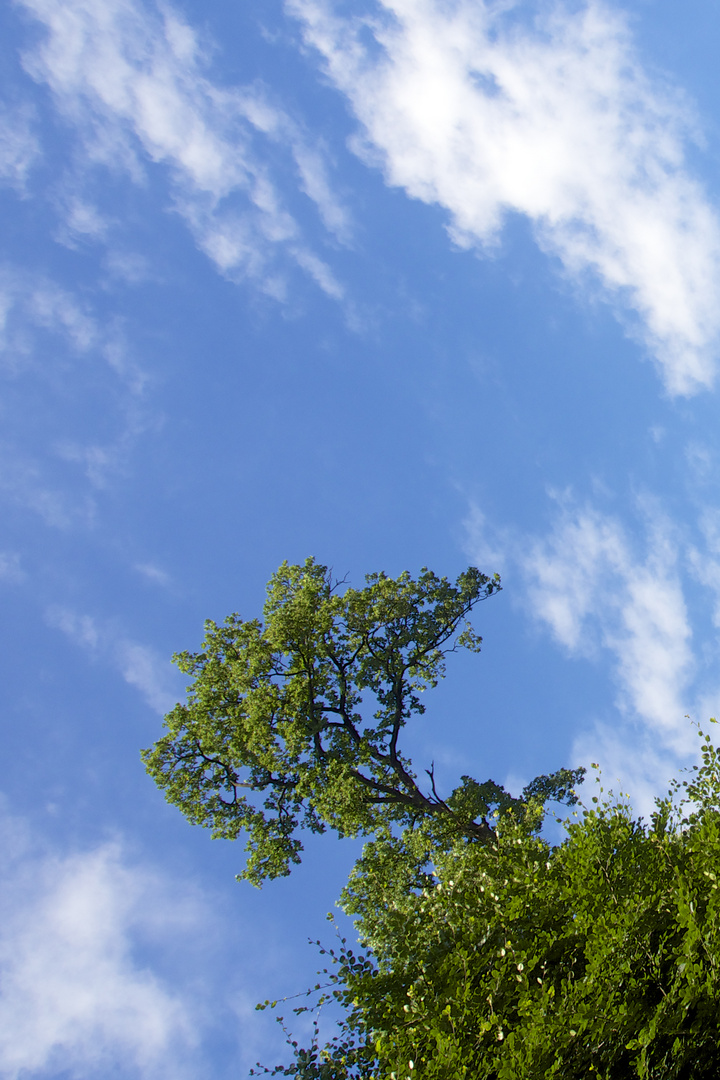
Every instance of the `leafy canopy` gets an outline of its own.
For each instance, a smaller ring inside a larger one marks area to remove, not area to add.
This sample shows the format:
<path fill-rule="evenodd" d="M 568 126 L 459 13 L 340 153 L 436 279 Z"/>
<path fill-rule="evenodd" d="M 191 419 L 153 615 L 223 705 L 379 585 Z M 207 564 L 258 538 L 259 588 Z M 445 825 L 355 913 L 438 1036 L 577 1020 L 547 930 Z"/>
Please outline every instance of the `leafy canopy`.
<path fill-rule="evenodd" d="M 303 565 L 283 564 L 269 582 L 263 622 L 230 615 L 221 626 L 209 621 L 200 653 L 182 652 L 173 658 L 183 672 L 193 677 L 186 704 L 178 704 L 165 719 L 167 734 L 142 754 L 149 774 L 191 822 L 212 828 L 214 836 L 233 839 L 246 833 L 248 857 L 243 876 L 256 884 L 287 873 L 300 859 L 302 829 L 321 834 L 329 827 L 342 836 L 391 835 L 392 831 L 422 828 L 425 838 L 444 846 L 456 839 L 494 844 L 496 816 L 510 811 L 541 825 L 541 808 L 548 799 L 574 800 L 573 788 L 582 778 L 583 770 L 564 770 L 535 779 L 517 800 L 492 780 L 481 784 L 466 775 L 446 799 L 437 792 L 432 764 L 423 784 L 399 745 L 404 726 L 426 708 L 420 695 L 444 677 L 446 656 L 461 646 L 478 653 L 482 640 L 467 620 L 475 605 L 500 590 L 500 580 L 470 567 L 453 584 L 424 568 L 417 579 L 406 572 L 394 579 L 382 573 L 368 575 L 364 589 L 344 588 L 324 566 L 309 558 Z"/>
<path fill-rule="evenodd" d="M 494 845 L 456 844 L 432 849 L 433 871 L 418 876 L 418 851 L 396 837 L 378 837 L 368 845 L 345 894 L 343 907 L 353 914 L 366 954 L 356 953 L 344 943 L 331 955 L 336 964 L 328 970 L 330 993 L 346 1010 L 335 1039 L 323 1047 L 316 1031 L 310 1047 L 293 1046 L 294 1062 L 273 1072 L 301 1080 L 668 1080 L 714 1080 L 720 1073 L 717 1027 L 720 994 L 720 755 L 705 735 L 700 767 L 658 803 L 649 823 L 635 818 L 627 801 L 602 792 L 565 821 L 565 837 L 554 847 L 511 813 L 500 817 Z"/>

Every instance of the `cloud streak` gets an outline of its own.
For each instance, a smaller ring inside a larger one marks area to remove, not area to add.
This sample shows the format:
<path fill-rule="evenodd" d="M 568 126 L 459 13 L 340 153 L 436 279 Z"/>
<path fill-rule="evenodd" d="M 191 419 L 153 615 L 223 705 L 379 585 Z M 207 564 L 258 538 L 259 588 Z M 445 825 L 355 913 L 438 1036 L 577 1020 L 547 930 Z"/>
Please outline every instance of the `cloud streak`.
<path fill-rule="evenodd" d="M 285 1043 L 272 1019 L 259 1017 L 254 1006 L 260 986 L 287 977 L 287 954 L 276 946 L 271 917 L 258 921 L 257 907 L 246 909 L 240 897 L 227 898 L 135 856 L 120 837 L 81 847 L 48 843 L 24 818 L 12 815 L 0 793 L 0 842 L 3 852 L 3 873 L 0 879 L 0 1080 L 24 1080 L 29 1076 L 115 1077 L 122 1080 L 191 1080 L 212 1075 L 218 1079 L 243 1076 L 258 1059 L 284 1055 Z M 253 971 L 253 987 L 243 985 L 244 971 Z"/>
<path fill-rule="evenodd" d="M 33 129 L 33 111 L 28 107 L 10 108 L 0 104 L 0 182 L 12 187 L 21 195 L 25 192 L 29 172 L 41 155 L 40 145 Z"/>
<path fill-rule="evenodd" d="M 619 704 L 625 712 L 642 719 L 669 744 L 683 744 L 682 719 L 689 710 L 689 693 L 696 666 L 691 646 L 692 632 L 678 565 L 678 550 L 669 526 L 659 518 L 651 522 L 645 553 L 637 553 L 620 521 L 589 508 L 564 512 L 549 535 L 535 540 L 521 558 L 530 607 L 536 617 L 548 626 L 556 640 L 572 653 L 585 656 L 599 647 L 611 653 L 620 690 Z"/>
<path fill-rule="evenodd" d="M 95 658 L 103 659 L 118 671 L 126 682 L 138 690 L 150 708 L 160 715 L 166 714 L 176 703 L 181 693 L 174 686 L 177 681 L 177 674 L 168 662 L 160 657 L 154 649 L 133 640 L 120 633 L 109 624 L 60 605 L 54 605 L 46 611 L 46 621 L 49 625 L 62 631 L 68 638 Z"/>
<path fill-rule="evenodd" d="M 608 666 L 608 681 L 615 691 L 616 714 L 585 713 L 592 726 L 575 731 L 573 758 L 578 762 L 600 761 L 605 771 L 631 789 L 637 808 L 644 814 L 652 810 L 653 800 L 682 763 L 697 754 L 697 743 L 688 715 L 704 722 L 720 708 L 720 683 L 716 674 L 720 641 L 696 643 L 696 632 L 708 617 L 720 625 L 720 564 L 718 560 L 718 513 L 706 512 L 700 523 L 705 542 L 698 547 L 688 546 L 687 535 L 668 520 L 658 504 L 646 498 L 639 503 L 640 528 L 633 528 L 590 504 L 578 505 L 568 498 L 560 500 L 553 524 L 545 534 L 520 534 L 509 529 L 495 537 L 480 513 L 471 515 L 469 552 L 478 565 L 491 565 L 517 584 L 516 597 L 530 618 L 547 631 L 569 656 Z M 697 581 L 707 588 L 699 593 Z"/>
<path fill-rule="evenodd" d="M 94 514 L 94 493 L 107 486 L 110 478 L 125 470 L 138 439 L 153 422 L 145 401 L 148 378 L 133 357 L 121 330 L 84 300 L 46 277 L 10 264 L 0 265 L 0 374 L 6 406 L 0 452 L 0 489 L 9 500 L 28 508 L 53 528 L 68 528 L 75 524 L 90 525 Z M 85 476 L 78 478 L 78 466 Z"/>
<path fill-rule="evenodd" d="M 529 217 L 541 248 L 558 259 L 570 280 L 599 291 L 655 359 L 670 394 L 689 394 L 713 383 L 720 319 L 716 298 L 720 281 L 720 225 L 700 184 L 687 173 L 684 141 L 695 136 L 694 121 L 680 97 L 647 76 L 635 51 L 624 15 L 595 0 L 574 11 L 559 5 L 530 25 L 518 21 L 515 5 L 484 0 L 383 0 L 373 4 L 370 14 L 341 15 L 329 0 L 288 0 L 288 9 L 301 20 L 305 42 L 320 53 L 330 79 L 347 98 L 362 127 L 353 147 L 368 163 L 382 167 L 388 183 L 425 202 L 447 209 L 450 235 L 459 246 L 493 248 L 509 211 Z"/>
<path fill-rule="evenodd" d="M 280 299 L 286 294 L 286 265 L 301 267 L 331 298 L 340 299 L 344 291 L 330 269 L 308 243 L 297 215 L 289 207 L 269 161 L 284 155 L 284 178 L 312 203 L 330 239 L 346 243 L 350 233 L 350 218 L 333 192 L 323 148 L 257 86 L 219 87 L 207 77 L 204 50 L 197 34 L 166 4 L 159 10 L 119 0 L 19 0 L 46 30 L 43 42 L 25 55 L 27 72 L 49 86 L 64 117 L 74 123 L 87 158 L 122 171 L 141 185 L 147 168 L 159 164 L 170 169 L 172 202 L 191 230 L 198 245 L 227 277 L 250 278 L 264 291 Z M 75 191 L 68 199 L 70 205 L 85 205 Z"/>

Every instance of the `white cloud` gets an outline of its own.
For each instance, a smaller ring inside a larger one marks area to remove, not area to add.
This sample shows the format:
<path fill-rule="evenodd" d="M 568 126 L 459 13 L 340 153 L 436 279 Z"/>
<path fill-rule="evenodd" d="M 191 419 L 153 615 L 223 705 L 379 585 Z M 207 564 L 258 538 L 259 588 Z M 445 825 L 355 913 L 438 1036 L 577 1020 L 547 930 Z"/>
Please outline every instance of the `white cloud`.
<path fill-rule="evenodd" d="M 34 323 L 55 332 L 62 332 L 77 351 L 84 352 L 96 344 L 98 339 L 98 328 L 94 319 L 86 313 L 67 291 L 49 282 L 36 282 L 28 291 L 26 297 L 27 310 Z"/>
<path fill-rule="evenodd" d="M 11 584 L 20 584 L 25 581 L 27 575 L 21 566 L 21 561 L 18 553 L 5 551 L 0 553 L 0 581 L 4 581 Z"/>
<path fill-rule="evenodd" d="M 720 570 L 710 542 L 694 560 L 688 559 L 685 539 L 663 515 L 658 504 L 646 498 L 638 503 L 640 529 L 590 505 L 578 506 L 567 493 L 558 499 L 554 523 L 545 534 L 535 535 L 503 530 L 500 566 L 517 602 L 572 657 L 581 657 L 600 667 L 607 665 L 608 684 L 614 689 L 617 711 L 610 717 L 599 703 L 583 702 L 585 728 L 576 729 L 571 757 L 578 764 L 600 761 L 607 784 L 630 792 L 637 812 L 650 813 L 655 795 L 662 794 L 680 765 L 698 755 L 698 744 L 690 719 L 704 721 L 720 708 L 720 681 L 716 676 L 719 642 L 692 647 L 698 614 L 687 573 L 688 567 L 720 593 Z M 483 516 L 476 510 L 469 516 L 469 552 L 479 566 L 486 566 L 486 553 L 498 547 Z M 707 524 L 707 534 L 717 522 Z"/>
<path fill-rule="evenodd" d="M 141 564 L 136 564 L 133 569 L 154 584 L 166 587 L 172 582 L 169 574 L 161 568 L 151 563 L 143 563 Z"/>
<path fill-rule="evenodd" d="M 139 691 L 152 709 L 163 716 L 174 707 L 180 695 L 171 689 L 171 685 L 174 681 L 169 663 L 161 658 L 152 648 L 127 640 L 121 640 L 115 646 L 114 655 L 125 681 Z"/>
<path fill-rule="evenodd" d="M 43 41 L 25 56 L 26 68 L 36 80 L 48 83 L 63 114 L 74 122 L 83 142 L 85 159 L 124 169 L 135 180 L 142 183 L 144 167 L 150 162 L 167 166 L 172 174 L 172 202 L 192 230 L 198 244 L 225 275 L 249 277 L 268 293 L 280 297 L 284 291 L 283 259 L 304 268 L 325 292 L 337 299 L 343 290 L 327 265 L 309 247 L 297 217 L 289 211 L 266 162 L 282 153 L 292 187 L 311 199 L 328 233 L 345 243 L 351 230 L 348 214 L 332 191 L 325 154 L 278 105 L 271 103 L 259 86 L 232 88 L 216 85 L 207 77 L 204 50 L 196 33 L 165 4 L 159 11 L 124 0 L 20 0 L 47 30 Z M 83 199 L 68 199 L 79 208 L 67 227 L 98 236 L 105 222 L 89 213 Z"/>
<path fill-rule="evenodd" d="M 9 1079 L 47 1068 L 100 1069 L 114 1059 L 125 1060 L 142 1076 L 171 1076 L 182 1070 L 183 1051 L 196 1039 L 193 1018 L 177 992 L 132 958 L 132 937 L 154 906 L 161 903 L 171 919 L 178 908 L 151 877 L 122 865 L 118 847 L 110 845 L 88 854 L 31 861 L 3 888 L 1 944 L 2 989 L 0 993 L 0 1075 Z"/>
<path fill-rule="evenodd" d="M 112 327 L 108 328 L 106 321 L 94 314 L 86 302 L 45 276 L 31 273 L 15 264 L 0 264 L 0 354 L 5 373 L 16 373 L 32 365 L 47 372 L 54 357 L 64 359 L 60 349 L 42 349 L 38 343 L 40 333 L 44 332 L 59 338 L 64 348 L 77 356 L 96 351 L 107 365 L 121 377 L 130 391 L 136 395 L 143 390 L 145 378 L 129 357 L 125 346 Z"/>
<path fill-rule="evenodd" d="M 65 462 L 80 466 L 92 489 L 104 488 L 112 475 L 124 470 L 139 436 L 146 431 L 151 421 L 144 401 L 147 378 L 131 354 L 120 330 L 92 310 L 86 302 L 43 275 L 33 274 L 9 264 L 0 265 L 0 373 L 8 403 L 0 452 L 0 488 L 10 499 L 40 515 L 51 527 L 67 528 L 79 522 L 88 525 L 93 520 L 94 504 L 75 468 L 67 469 Z M 82 411 L 68 405 L 68 387 L 73 386 L 73 401 L 86 403 Z"/>
<path fill-rule="evenodd" d="M 124 471 L 127 460 L 137 437 L 147 429 L 148 422 L 142 411 L 137 408 L 126 408 L 123 427 L 115 441 L 102 444 L 91 442 L 80 443 L 71 439 L 62 439 L 55 442 L 53 446 L 54 455 L 63 460 L 81 465 L 86 476 L 93 488 L 100 489 L 107 487 L 109 476 Z"/>
<path fill-rule="evenodd" d="M 684 395 L 711 384 L 715 374 L 720 315 L 716 299 L 720 278 L 720 226 L 703 190 L 684 168 L 684 141 L 695 136 L 694 121 L 681 98 L 646 75 L 635 51 L 624 15 L 595 0 L 580 7 L 548 7 L 533 25 L 519 22 L 515 4 L 488 0 L 377 0 L 370 14 L 338 15 L 331 0 L 288 0 L 288 9 L 302 21 L 305 40 L 322 54 L 331 81 L 346 95 L 363 128 L 353 147 L 368 162 L 383 168 L 388 184 L 404 188 L 410 196 L 445 208 L 451 216 L 450 233 L 457 245 L 489 248 L 496 244 L 507 212 L 524 213 L 533 223 L 540 246 L 559 259 L 570 279 L 599 289 L 620 314 L 633 313 L 631 330 L 656 358 L 669 392 Z"/>
<path fill-rule="evenodd" d="M 528 593 L 533 610 L 549 625 L 556 639 L 572 651 L 582 651 L 590 646 L 586 636 L 588 617 L 596 614 L 598 607 L 598 592 L 602 580 L 607 582 L 607 609 L 616 608 L 622 589 L 612 586 L 627 582 L 632 562 L 622 530 L 618 522 L 603 518 L 590 510 L 574 516 L 566 516 L 549 536 L 533 543 L 523 561 L 528 583 Z"/>
<path fill-rule="evenodd" d="M 288 977 L 288 954 L 275 940 L 271 919 L 263 921 L 255 904 L 244 908 L 240 892 L 230 900 L 135 858 L 119 838 L 78 848 L 46 842 L 23 818 L 12 816 L 0 794 L 0 843 L 3 853 L 3 872 L 0 878 L 0 1080 L 25 1080 L 29 1077 L 115 1077 L 122 1080 L 190 1080 L 244 1076 L 256 1060 L 282 1056 L 287 1050 L 272 1018 L 259 1016 L 253 1007 L 255 1000 Z"/>
<path fill-rule="evenodd" d="M 89 527 L 93 521 L 94 509 L 91 501 L 75 492 L 69 492 L 47 475 L 48 471 L 36 456 L 30 457 L 23 453 L 15 446 L 6 441 L 0 444 L 0 490 L 8 500 L 32 512 L 51 528 L 64 530 L 78 525 Z"/>
<path fill-rule="evenodd" d="M 694 545 L 690 547 L 688 554 L 689 567 L 697 581 L 708 590 L 714 601 L 713 612 L 713 624 L 720 629 L 720 510 L 707 507 L 700 517 L 700 529 L 705 543 L 700 547 Z"/>
<path fill-rule="evenodd" d="M 0 806 L 0 836 L 3 842 L 4 862 L 0 893 L 0 1078 L 16 1080 L 28 1075 L 115 1075 L 159 1078 L 204 1075 L 204 1064 L 195 1052 L 208 1021 L 208 1003 L 198 997 L 189 971 L 177 978 L 179 940 L 186 964 L 198 962 L 190 942 L 210 942 L 211 905 L 192 889 L 131 861 L 118 842 L 105 843 L 88 851 L 52 852 L 36 838 L 22 820 L 13 818 Z"/>
<path fill-rule="evenodd" d="M 556 639 L 573 653 L 583 654 L 599 647 L 612 653 L 622 708 L 660 733 L 667 744 L 686 742 L 687 731 L 682 719 L 687 714 L 695 665 L 691 644 L 692 633 L 678 566 L 678 553 L 671 529 L 660 517 L 650 522 L 646 550 L 638 555 L 620 522 L 590 509 L 564 511 L 550 535 L 534 541 L 520 558 L 527 583 L 527 594 L 533 615 L 548 625 Z"/>
<path fill-rule="evenodd" d="M 40 155 L 39 143 L 33 129 L 33 114 L 31 108 L 23 107 L 13 109 L 0 104 L 0 181 L 14 188 L 21 194 L 25 189 L 28 173 Z"/>
<path fill-rule="evenodd" d="M 178 674 L 169 662 L 158 655 L 154 649 L 126 637 L 110 624 L 60 605 L 53 605 L 46 612 L 46 620 L 49 625 L 60 630 L 77 645 L 116 668 L 127 683 L 139 691 L 151 709 L 163 716 L 173 708 L 181 695 Z"/>
<path fill-rule="evenodd" d="M 136 252 L 124 251 L 117 248 L 108 252 L 106 258 L 107 269 L 113 277 L 120 279 L 131 285 L 142 284 L 153 277 L 148 260 Z"/>
<path fill-rule="evenodd" d="M 648 819 L 654 810 L 657 798 L 664 797 L 668 792 L 672 779 L 678 777 L 681 768 L 676 748 L 669 748 L 657 739 L 652 731 L 623 730 L 600 722 L 590 730 L 578 733 L 573 744 L 573 760 L 587 766 L 591 763 L 601 763 L 599 779 L 607 795 L 611 789 L 616 796 L 630 794 L 634 814 Z M 589 773 L 580 795 L 583 802 L 588 805 L 594 793 L 593 773 Z M 688 736 L 683 750 L 692 752 L 697 758 L 698 742 L 690 725 L 686 720 Z"/>
<path fill-rule="evenodd" d="M 106 239 L 113 221 L 105 215 L 90 201 L 81 197 L 77 190 L 61 190 L 57 201 L 62 221 L 55 237 L 58 241 L 73 249 L 84 241 L 96 242 Z"/>
<path fill-rule="evenodd" d="M 50 608 L 46 614 L 46 619 L 49 625 L 62 631 L 76 643 L 91 650 L 97 649 L 100 642 L 100 632 L 97 627 L 96 619 L 88 615 L 81 615 L 67 608 L 56 606 Z"/>

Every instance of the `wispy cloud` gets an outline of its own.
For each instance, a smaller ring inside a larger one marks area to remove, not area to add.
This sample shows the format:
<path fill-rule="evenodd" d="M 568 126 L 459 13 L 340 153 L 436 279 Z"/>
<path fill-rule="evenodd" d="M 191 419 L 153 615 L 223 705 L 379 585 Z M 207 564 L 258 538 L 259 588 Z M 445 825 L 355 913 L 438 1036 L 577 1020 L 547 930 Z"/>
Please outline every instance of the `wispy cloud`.
<path fill-rule="evenodd" d="M 60 630 L 71 640 L 94 657 L 108 663 L 118 671 L 126 682 L 138 690 L 150 708 L 160 715 L 166 714 L 176 703 L 180 695 L 179 676 L 168 661 L 159 656 L 155 649 L 130 639 L 110 623 L 59 605 L 53 605 L 46 611 L 46 621 L 49 625 Z"/>
<path fill-rule="evenodd" d="M 478 564 L 500 569 L 510 583 L 518 605 L 570 655 L 607 667 L 609 685 L 614 689 L 617 712 L 607 715 L 600 706 L 585 716 L 591 727 L 576 732 L 573 754 L 577 761 L 599 760 L 611 777 L 620 777 L 645 812 L 681 763 L 698 752 L 689 716 L 702 722 L 720 710 L 720 682 L 716 675 L 720 641 L 707 639 L 708 610 L 714 606 L 715 625 L 720 625 L 720 569 L 717 513 L 706 512 L 701 523 L 706 542 L 695 546 L 688 543 L 689 528 L 680 532 L 663 513 L 660 503 L 646 498 L 639 501 L 637 518 L 630 523 L 589 504 L 579 505 L 565 495 L 557 499 L 555 521 L 543 535 L 523 534 L 507 529 L 497 535 L 477 510 L 469 519 L 469 551 Z M 699 594 L 695 582 L 700 581 L 707 589 Z"/>
<path fill-rule="evenodd" d="M 18 552 L 9 552 L 5 551 L 0 553 L 0 580 L 10 584 L 22 584 L 26 579 L 26 574 L 21 565 L 21 560 Z"/>
<path fill-rule="evenodd" d="M 177 682 L 177 675 L 170 667 L 167 661 L 163 660 L 153 648 L 123 638 L 114 645 L 113 654 L 125 681 L 139 691 L 153 710 L 161 715 L 167 713 L 176 703 L 180 695 L 172 690 L 172 684 Z"/>
<path fill-rule="evenodd" d="M 89 523 L 93 516 L 93 491 L 105 487 L 112 476 L 125 469 L 136 441 L 151 423 L 145 400 L 147 377 L 134 359 L 121 330 L 79 298 L 46 277 L 6 264 L 0 267 L 0 375 L 7 404 L 0 453 L 0 488 L 8 498 L 40 515 L 49 526 L 65 528 L 77 522 Z M 78 465 L 85 477 L 78 477 Z"/>
<path fill-rule="evenodd" d="M 651 726 L 669 744 L 687 742 L 683 718 L 689 710 L 689 696 L 695 665 L 691 644 L 692 632 L 678 565 L 678 546 L 671 526 L 659 516 L 649 522 L 644 551 L 639 552 L 619 521 L 589 508 L 564 510 L 550 534 L 531 542 L 521 560 L 528 598 L 533 614 L 548 626 L 556 640 L 571 652 L 582 655 L 600 647 L 612 654 L 622 709 Z"/>
<path fill-rule="evenodd" d="M 10 442 L 0 443 L 0 491 L 4 499 L 29 511 L 50 528 L 65 530 L 76 526 L 89 527 L 94 519 L 94 504 L 87 494 L 78 492 L 74 483 L 64 484 L 58 481 L 45 461 L 41 461 L 38 453 L 26 453 Z"/>
<path fill-rule="evenodd" d="M 87 301 L 78 297 L 49 278 L 9 263 L 0 264 L 0 370 L 7 375 L 16 375 L 29 368 L 49 374 L 53 367 L 67 366 L 67 353 L 76 357 L 96 353 L 121 381 L 127 391 L 136 396 L 142 393 L 148 378 L 130 355 L 122 337 L 106 319 L 93 312 Z M 42 349 L 40 337 L 43 332 L 59 340 L 63 348 Z"/>
<path fill-rule="evenodd" d="M 699 523 L 704 542 L 702 546 L 692 545 L 689 550 L 689 566 L 694 576 L 713 598 L 713 624 L 720 630 L 720 511 L 715 508 L 708 508 L 703 511 Z"/>
<path fill-rule="evenodd" d="M 595 0 L 581 6 L 554 6 L 532 23 L 520 21 L 515 4 L 460 0 L 449 5 L 438 0 L 377 0 L 369 14 L 340 15 L 331 0 L 288 0 L 287 8 L 301 20 L 306 43 L 321 53 L 328 75 L 348 99 L 362 127 L 353 147 L 368 162 L 383 168 L 388 184 L 404 188 L 412 197 L 444 207 L 449 213 L 452 240 L 463 247 L 496 245 L 506 213 L 519 212 L 532 220 L 539 245 L 559 260 L 570 279 L 604 295 L 655 358 L 669 392 L 686 395 L 711 384 L 715 374 L 720 316 L 716 300 L 720 278 L 720 225 L 700 184 L 687 173 L 684 142 L 695 135 L 695 122 L 683 98 L 644 73 L 623 14 Z"/>
<path fill-rule="evenodd" d="M 200 914 L 170 892 L 159 878 L 126 863 L 117 844 L 109 844 L 89 852 L 61 857 L 22 851 L 5 868 L 0 895 L 1 924 L 0 935 L 0 1075 L 8 1079 L 47 1070 L 99 1073 L 119 1060 L 129 1064 L 135 1075 L 144 1077 L 188 1075 L 182 1061 L 197 1041 L 197 1026 L 191 1009 L 178 990 L 142 964 L 135 956 L 139 938 L 167 938 L 179 930 L 192 932 Z M 169 923 L 163 928 L 152 914 L 161 906 Z M 3 820 L 4 832 L 13 824 Z"/>
<path fill-rule="evenodd" d="M 22 1080 L 28 1076 L 117 1077 L 122 1080 L 191 1080 L 245 1076 L 255 1061 L 284 1055 L 284 1042 L 271 1018 L 263 1019 L 253 1008 L 264 978 L 281 985 L 288 972 L 287 954 L 275 944 L 271 924 L 258 924 L 257 907 L 245 908 L 240 894 L 228 905 L 221 895 L 139 858 L 120 837 L 82 847 L 51 844 L 21 817 L 12 815 L 0 794 L 0 842 L 3 852 L 3 872 L 0 882 L 0 1077 L 4 1080 Z M 244 986 L 246 971 L 254 972 L 256 992 Z M 256 912 L 252 932 L 247 932 L 250 911 Z"/>
<path fill-rule="evenodd" d="M 141 184 L 145 170 L 154 163 L 170 169 L 173 205 L 190 227 L 198 245 L 226 276 L 252 278 L 263 290 L 279 298 L 285 294 L 287 265 L 294 264 L 307 272 L 328 295 L 339 299 L 344 292 L 329 266 L 309 244 L 297 213 L 289 209 L 281 189 L 288 184 L 296 199 L 301 193 L 313 204 L 328 237 L 347 242 L 351 219 L 332 189 L 327 157 L 319 141 L 311 139 L 298 123 L 258 85 L 230 88 L 216 84 L 207 76 L 206 51 L 197 34 L 167 5 L 158 8 L 119 0 L 19 0 L 45 28 L 44 41 L 25 55 L 25 67 L 35 79 L 48 84 L 63 115 L 74 123 L 87 160 L 123 170 Z M 68 229 L 97 235 L 106 224 L 73 192 L 69 198 Z"/>
<path fill-rule="evenodd" d="M 148 581 L 159 586 L 166 587 L 171 584 L 171 579 L 169 574 L 161 568 L 152 563 L 142 563 L 134 565 L 133 569 Z"/>
<path fill-rule="evenodd" d="M 132 856 L 119 838 L 80 849 L 52 846 L 21 817 L 12 816 L 0 795 L 0 841 L 3 851 L 3 873 L 0 885 L 0 1078 L 14 1080 L 31 1075 L 112 1076 L 190 1080 L 204 1075 L 235 1076 L 242 1051 L 234 1036 L 250 1024 L 238 1023 L 235 1002 L 236 985 L 231 965 L 239 959 L 234 942 L 228 959 L 227 922 L 218 898 Z M 208 1060 L 208 1038 L 218 1022 L 232 1025 L 225 1047 L 234 1061 Z"/>
<path fill-rule="evenodd" d="M 13 109 L 0 104 L 0 182 L 15 188 L 17 192 L 22 194 L 25 190 L 29 171 L 41 154 L 39 142 L 33 128 L 34 115 L 31 108 L 26 106 Z"/>
<path fill-rule="evenodd" d="M 55 239 L 66 246 L 75 249 L 85 241 L 100 242 L 107 239 L 111 227 L 115 222 L 100 211 L 95 204 L 66 183 L 61 188 L 55 200 L 60 219 L 60 225 L 55 234 Z"/>

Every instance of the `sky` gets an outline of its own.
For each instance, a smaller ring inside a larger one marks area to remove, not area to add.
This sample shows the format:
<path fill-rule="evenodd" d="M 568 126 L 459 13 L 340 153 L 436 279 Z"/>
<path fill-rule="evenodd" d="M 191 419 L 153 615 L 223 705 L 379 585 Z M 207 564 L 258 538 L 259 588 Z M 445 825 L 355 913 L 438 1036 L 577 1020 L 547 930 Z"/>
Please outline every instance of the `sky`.
<path fill-rule="evenodd" d="M 457 574 L 470 564 L 502 576 L 503 590 L 476 610 L 483 653 L 456 657 L 405 743 L 419 771 L 434 761 L 438 784 L 449 792 L 464 772 L 519 789 L 536 774 L 599 761 L 606 786 L 628 792 L 640 814 L 697 755 L 697 732 L 720 708 L 720 108 L 716 63 L 720 10 L 708 0 L 562 3 L 492 0 L 265 0 L 261 5 L 140 0 L 16 0 L 0 9 L 0 460 L 3 731 L 0 824 L 6 863 L 0 886 L 0 1079 L 222 1080 L 286 1058 L 281 1029 L 254 1004 L 303 992 L 323 960 L 307 939 L 332 943 L 331 912 L 359 847 L 327 836 L 309 841 L 301 868 L 260 890 L 233 880 L 244 864 L 242 845 L 215 841 L 169 806 L 146 775 L 138 753 L 162 735 L 162 717 L 185 693 L 172 653 L 201 646 L 204 619 L 260 616 L 266 581 L 281 562 L 314 557 L 357 587 L 371 571 Z"/>

